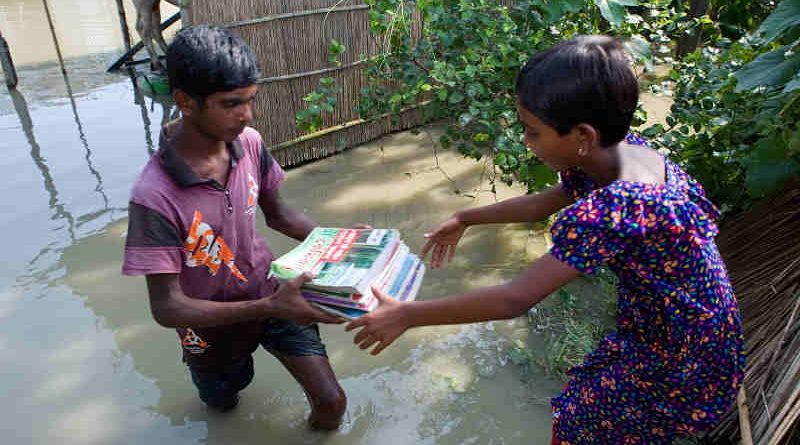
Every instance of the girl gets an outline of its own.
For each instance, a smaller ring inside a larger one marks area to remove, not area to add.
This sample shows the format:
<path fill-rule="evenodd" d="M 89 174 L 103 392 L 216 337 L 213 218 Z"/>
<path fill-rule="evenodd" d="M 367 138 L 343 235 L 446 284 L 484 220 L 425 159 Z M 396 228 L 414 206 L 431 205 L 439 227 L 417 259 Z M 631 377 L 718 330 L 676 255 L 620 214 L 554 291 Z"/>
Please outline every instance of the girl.
<path fill-rule="evenodd" d="M 535 55 L 523 68 L 517 78 L 518 114 L 525 128 L 524 142 L 543 163 L 560 172 L 562 182 L 546 191 L 456 213 L 429 234 L 421 256 L 432 250 L 432 268 L 452 259 L 458 242 L 469 225 L 537 221 L 563 209 L 552 227 L 552 249 L 508 283 L 435 300 L 399 303 L 375 289 L 381 304 L 377 310 L 350 323 L 347 330 L 361 327 L 354 340 L 363 350 L 375 345 L 372 354 L 379 353 L 410 327 L 506 319 L 519 316 L 571 279 L 606 266 L 618 276 L 617 330 L 603 339 L 583 363 L 569 371 L 569 380 L 561 394 L 553 399 L 553 444 L 670 444 L 675 437 L 708 431 L 733 403 L 742 377 L 743 361 L 740 322 L 736 301 L 715 241 L 717 210 L 707 199 L 700 184 L 638 137 L 627 134 L 638 99 L 638 84 L 620 43 L 606 36 L 581 36 Z"/>

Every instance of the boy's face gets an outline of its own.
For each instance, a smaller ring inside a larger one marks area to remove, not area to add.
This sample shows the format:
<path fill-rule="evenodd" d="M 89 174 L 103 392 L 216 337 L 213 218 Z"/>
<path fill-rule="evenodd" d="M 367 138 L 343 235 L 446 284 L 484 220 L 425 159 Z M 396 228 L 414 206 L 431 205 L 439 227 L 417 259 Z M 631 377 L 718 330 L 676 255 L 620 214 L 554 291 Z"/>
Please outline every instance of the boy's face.
<path fill-rule="evenodd" d="M 517 107 L 518 114 L 524 126 L 524 133 L 523 142 L 530 151 L 544 164 L 556 171 L 576 166 L 578 162 L 578 144 L 574 137 L 573 132 L 561 136 L 556 129 L 545 123 L 519 103 Z"/>
<path fill-rule="evenodd" d="M 191 118 L 199 130 L 215 140 L 230 142 L 236 139 L 253 117 L 253 104 L 258 88 L 256 84 L 230 91 L 214 93 L 207 97 L 202 105 L 195 100 Z"/>

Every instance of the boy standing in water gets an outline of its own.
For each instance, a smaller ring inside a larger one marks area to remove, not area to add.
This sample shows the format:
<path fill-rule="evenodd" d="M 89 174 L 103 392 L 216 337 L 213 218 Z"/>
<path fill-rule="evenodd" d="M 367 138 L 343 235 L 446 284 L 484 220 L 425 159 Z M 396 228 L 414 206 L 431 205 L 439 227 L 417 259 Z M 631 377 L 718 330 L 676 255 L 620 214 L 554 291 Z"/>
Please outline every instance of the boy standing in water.
<path fill-rule="evenodd" d="M 648 147 L 643 139 L 627 133 L 638 99 L 638 85 L 620 42 L 605 36 L 581 36 L 537 54 L 522 69 L 517 79 L 518 113 L 525 130 L 524 143 L 545 164 L 561 173 L 561 183 L 543 192 L 459 212 L 430 232 L 421 256 L 432 250 L 432 266 L 437 267 L 452 257 L 459 239 L 470 225 L 538 221 L 562 209 L 552 228 L 553 248 L 508 283 L 429 301 L 398 302 L 375 289 L 381 303 L 378 309 L 348 324 L 348 329 L 362 327 L 353 340 L 364 350 L 373 346 L 376 355 L 410 327 L 475 322 L 518 317 L 568 281 L 606 266 L 618 277 L 617 330 L 604 338 L 582 364 L 569 370 L 570 379 L 561 394 L 553 399 L 553 444 L 565 445 L 592 444 L 671 444 L 675 438 L 709 431 L 733 403 L 743 376 L 744 363 L 739 311 L 725 268 L 714 240 L 718 211 L 706 197 L 701 185 L 668 159 Z"/>
<path fill-rule="evenodd" d="M 313 428 L 336 429 L 346 408 L 346 399 L 330 365 L 315 322 L 340 322 L 308 304 L 298 290 L 310 278 L 304 275 L 282 285 L 267 276 L 273 256 L 255 227 L 256 209 L 260 207 L 270 228 L 302 241 L 316 225 L 309 217 L 285 205 L 278 191 L 285 174 L 264 146 L 259 134 L 247 125 L 252 118 L 252 106 L 257 90 L 258 67 L 253 52 L 241 39 L 221 27 L 201 26 L 182 29 L 168 49 L 167 62 L 170 87 L 183 117 L 166 125 L 161 133 L 158 152 L 149 160 L 133 187 L 129 209 L 129 224 L 124 257 L 123 274 L 146 276 L 152 314 L 159 324 L 176 329 L 191 376 L 202 400 L 210 407 L 224 412 L 236 407 L 239 392 L 249 384 L 254 375 L 252 354 L 259 344 L 279 359 L 301 385 L 311 404 L 310 422 Z"/>

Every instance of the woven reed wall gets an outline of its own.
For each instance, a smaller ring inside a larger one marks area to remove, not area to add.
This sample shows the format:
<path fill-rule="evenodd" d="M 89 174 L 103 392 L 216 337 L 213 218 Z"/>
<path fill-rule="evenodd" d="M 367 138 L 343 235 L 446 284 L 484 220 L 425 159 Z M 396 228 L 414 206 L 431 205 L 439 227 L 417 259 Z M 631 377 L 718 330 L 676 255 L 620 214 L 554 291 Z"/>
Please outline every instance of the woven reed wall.
<path fill-rule="evenodd" d="M 743 319 L 743 328 L 747 349 L 747 361 L 744 384 L 746 392 L 753 443 L 763 445 L 800 443 L 800 188 L 793 188 L 763 203 L 737 220 L 725 225 L 718 240 L 719 246 L 728 268 L 736 293 Z M 734 410 L 711 435 L 715 443 L 739 443 L 739 417 Z"/>
<path fill-rule="evenodd" d="M 345 2 L 331 0 L 193 0 L 190 12 L 192 22 L 227 26 L 243 38 L 253 49 L 258 57 L 263 77 L 259 84 L 259 94 L 255 103 L 253 126 L 262 134 L 273 155 L 281 165 L 288 166 L 323 157 L 391 132 L 412 127 L 421 122 L 421 112 L 411 111 L 396 119 L 383 119 L 372 122 L 355 124 L 359 118 L 354 108 L 358 101 L 361 89 L 368 86 L 360 59 L 378 52 L 378 44 L 369 31 L 367 7 L 359 1 Z M 296 141 L 304 136 L 295 126 L 295 114 L 306 107 L 302 99 L 308 92 L 317 88 L 321 77 L 333 77 L 340 88 L 334 113 L 323 113 L 323 128 L 342 128 L 317 137 Z M 331 39 L 336 39 L 347 47 L 340 57 L 341 67 L 335 67 L 328 59 L 328 47 Z M 331 13 L 318 12 L 335 6 Z"/>

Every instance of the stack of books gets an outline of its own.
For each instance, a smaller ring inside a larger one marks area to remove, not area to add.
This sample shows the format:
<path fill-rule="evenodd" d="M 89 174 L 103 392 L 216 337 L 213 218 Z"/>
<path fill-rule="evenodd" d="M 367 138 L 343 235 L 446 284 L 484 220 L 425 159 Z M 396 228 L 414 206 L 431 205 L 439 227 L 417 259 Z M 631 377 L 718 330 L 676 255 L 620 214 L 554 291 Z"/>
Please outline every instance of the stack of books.
<path fill-rule="evenodd" d="M 398 231 L 390 229 L 363 229 L 315 228 L 301 244 L 272 262 L 270 274 L 285 281 L 307 271 L 316 277 L 303 286 L 302 294 L 310 303 L 327 312 L 348 319 L 354 319 L 375 309 L 380 304 L 370 288 L 374 285 L 395 299 L 402 301 L 410 301 L 415 299 L 424 275 L 425 267 L 417 255 L 412 254 L 401 239 Z"/>

